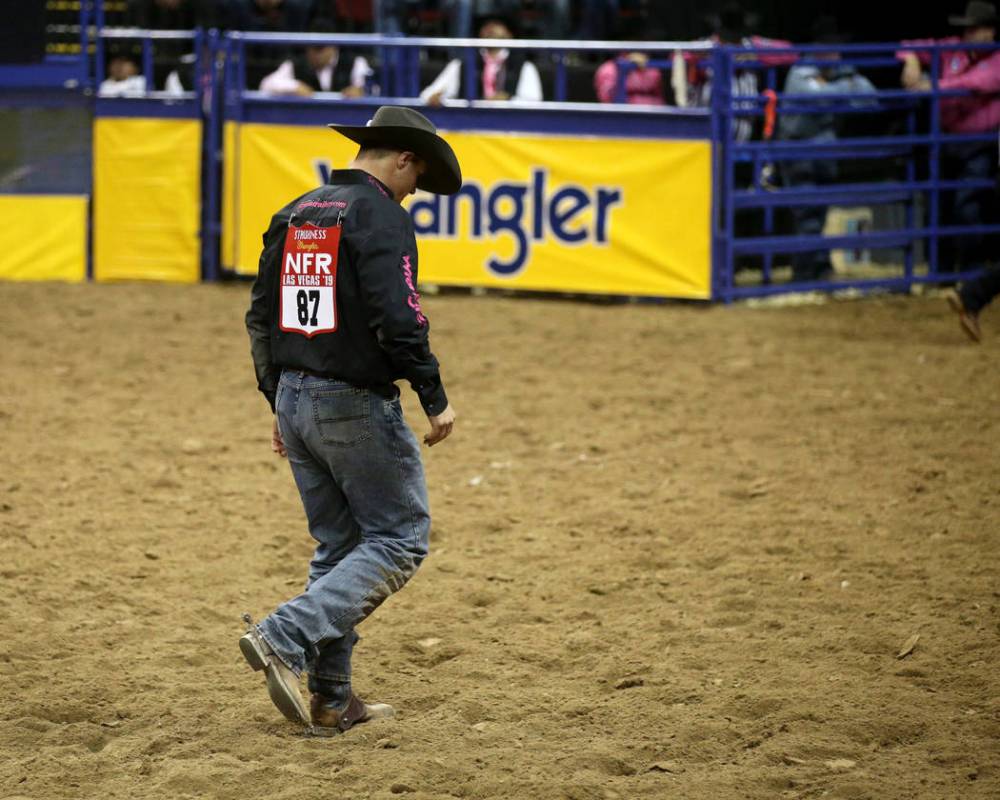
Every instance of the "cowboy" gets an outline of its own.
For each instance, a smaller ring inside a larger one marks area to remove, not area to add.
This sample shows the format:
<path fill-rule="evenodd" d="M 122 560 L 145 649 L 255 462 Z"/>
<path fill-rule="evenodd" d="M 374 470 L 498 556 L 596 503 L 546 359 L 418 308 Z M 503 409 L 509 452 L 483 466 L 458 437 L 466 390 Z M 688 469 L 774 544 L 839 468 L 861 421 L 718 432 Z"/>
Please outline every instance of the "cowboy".
<path fill-rule="evenodd" d="M 922 68 L 931 64 L 932 51 L 916 49 L 921 45 L 938 44 L 954 44 L 957 48 L 940 51 L 938 88 L 945 91 L 963 90 L 972 94 L 940 98 L 940 126 L 945 133 L 970 134 L 995 133 L 1000 126 L 1000 51 L 985 49 L 960 49 L 961 44 L 989 44 L 996 40 L 997 10 L 992 3 L 970 0 L 962 16 L 949 17 L 950 24 L 961 29 L 961 37 L 904 41 L 904 48 L 895 55 L 904 63 L 900 81 L 907 90 L 927 91 L 932 87 Z M 992 188 L 983 188 L 982 183 L 995 179 L 997 170 L 996 141 L 946 143 L 942 150 L 942 178 L 953 181 L 980 183 L 979 187 L 963 188 L 943 195 L 942 224 L 968 226 L 987 224 L 996 217 L 996 191 Z M 943 237 L 939 261 L 942 271 L 971 270 L 980 268 L 989 260 L 991 247 L 986 236 L 972 235 L 957 238 Z"/>
<path fill-rule="evenodd" d="M 455 418 L 427 339 L 429 326 L 417 292 L 417 250 L 410 215 L 399 203 L 416 189 L 452 195 L 462 186 L 461 169 L 452 149 L 426 117 L 408 108 L 380 107 L 366 126 L 329 125 L 361 147 L 350 167 L 332 172 L 328 183 L 286 204 L 270 221 L 246 319 L 258 384 L 273 410 L 272 450 L 288 459 L 316 546 L 305 591 L 283 604 L 256 626 L 247 616 L 248 632 L 240 640 L 241 651 L 252 668 L 264 671 L 271 700 L 286 717 L 326 736 L 345 731 L 355 723 L 393 715 L 391 705 L 364 703 L 351 690 L 351 655 L 358 638 L 354 628 L 412 576 L 428 552 L 430 521 L 425 480 L 418 443 L 403 419 L 395 380 L 406 377 L 417 394 L 431 426 L 423 442 L 432 447 L 450 435 Z M 308 671 L 311 708 L 307 710 L 297 682 L 301 671 Z"/>

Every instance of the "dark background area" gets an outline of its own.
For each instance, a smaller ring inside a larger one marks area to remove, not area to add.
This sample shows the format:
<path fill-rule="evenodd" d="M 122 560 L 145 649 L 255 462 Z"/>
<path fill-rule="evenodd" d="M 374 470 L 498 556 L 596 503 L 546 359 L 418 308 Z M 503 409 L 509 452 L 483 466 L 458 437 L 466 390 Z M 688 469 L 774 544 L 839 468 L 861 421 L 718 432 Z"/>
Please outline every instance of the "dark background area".
<path fill-rule="evenodd" d="M 850 35 L 853 40 L 863 42 L 892 42 L 904 38 L 951 35 L 954 31 L 947 23 L 948 15 L 962 14 L 965 2 L 928 3 L 874 2 L 867 0 L 818 0 L 814 2 L 795 2 L 791 0 L 757 0 L 740 4 L 743 8 L 759 17 L 758 34 L 800 42 L 809 41 L 816 18 L 826 15 L 836 18 L 842 32 Z M 688 39 L 708 35 L 709 29 L 706 18 L 723 6 L 723 2 L 707 3 L 696 0 L 649 0 L 645 4 L 660 29 L 656 33 L 667 39 Z"/>
<path fill-rule="evenodd" d="M 46 4 L 40 0 L 33 2 L 14 2 L 14 0 L 0 0 L 0 18 L 3 22 L 0 26 L 0 63 L 28 63 L 40 61 L 45 52 L 46 24 Z"/>

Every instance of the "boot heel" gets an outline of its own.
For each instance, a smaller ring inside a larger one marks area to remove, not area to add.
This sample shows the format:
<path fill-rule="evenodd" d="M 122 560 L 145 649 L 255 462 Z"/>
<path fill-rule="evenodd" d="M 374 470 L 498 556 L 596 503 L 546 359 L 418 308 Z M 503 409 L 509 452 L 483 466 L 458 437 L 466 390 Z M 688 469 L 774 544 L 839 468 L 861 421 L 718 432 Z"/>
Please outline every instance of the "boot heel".
<path fill-rule="evenodd" d="M 242 654 L 249 665 L 253 670 L 258 671 L 264 670 L 268 665 L 268 658 L 264 651 L 258 638 L 254 633 L 247 633 L 239 639 L 239 646 Z"/>

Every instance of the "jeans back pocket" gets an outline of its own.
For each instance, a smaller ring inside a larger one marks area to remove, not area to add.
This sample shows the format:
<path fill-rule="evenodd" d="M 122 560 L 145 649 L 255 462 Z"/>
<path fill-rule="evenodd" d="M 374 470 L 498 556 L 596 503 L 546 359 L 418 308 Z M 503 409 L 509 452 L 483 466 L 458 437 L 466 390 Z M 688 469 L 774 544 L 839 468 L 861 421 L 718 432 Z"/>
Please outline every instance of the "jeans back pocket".
<path fill-rule="evenodd" d="M 370 419 L 370 392 L 361 389 L 346 388 L 342 389 L 313 391 L 311 395 L 314 421 L 323 443 L 341 446 L 350 446 L 369 438 L 371 434 Z"/>

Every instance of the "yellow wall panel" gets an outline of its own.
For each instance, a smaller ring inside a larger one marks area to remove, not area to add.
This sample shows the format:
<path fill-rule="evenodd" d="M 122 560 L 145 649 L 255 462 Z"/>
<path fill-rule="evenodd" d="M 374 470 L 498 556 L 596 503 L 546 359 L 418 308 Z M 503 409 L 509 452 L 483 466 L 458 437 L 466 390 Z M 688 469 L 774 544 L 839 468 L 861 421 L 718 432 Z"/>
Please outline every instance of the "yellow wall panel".
<path fill-rule="evenodd" d="M 200 278 L 200 197 L 201 123 L 197 120 L 122 118 L 98 118 L 94 124 L 94 198 L 93 229 L 94 277 L 98 280 L 157 280 L 196 283 Z"/>
<path fill-rule="evenodd" d="M 707 299 L 710 295 L 711 144 L 707 141 L 617 139 L 489 133 L 447 133 L 459 159 L 465 180 L 461 194 L 452 199 L 420 193 L 408 200 L 420 247 L 420 280 L 431 283 L 574 292 L 646 295 Z M 244 274 L 256 274 L 262 239 L 272 213 L 288 201 L 320 184 L 330 168 L 343 168 L 355 155 L 358 146 L 326 129 L 246 123 L 231 129 L 226 141 L 227 169 L 224 264 Z"/>
<path fill-rule="evenodd" d="M 0 280 L 52 280 L 78 282 L 86 279 L 87 218 L 88 200 L 85 196 L 30 195 L 0 195 L 0 219 L 4 220 L 0 228 Z"/>

